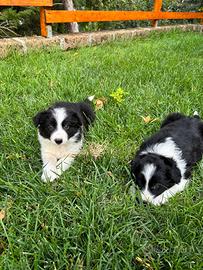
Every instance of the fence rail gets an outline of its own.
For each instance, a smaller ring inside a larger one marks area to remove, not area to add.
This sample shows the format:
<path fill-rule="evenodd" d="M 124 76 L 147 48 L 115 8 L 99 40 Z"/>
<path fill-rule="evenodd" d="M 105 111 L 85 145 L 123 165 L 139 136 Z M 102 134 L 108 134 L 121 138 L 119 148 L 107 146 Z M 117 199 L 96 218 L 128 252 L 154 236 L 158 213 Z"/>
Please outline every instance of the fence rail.
<path fill-rule="evenodd" d="M 75 11 L 57 10 L 53 10 L 49 9 L 53 6 L 53 0 L 0 0 L 0 6 L 40 6 L 40 16 L 41 36 L 48 37 L 52 36 L 52 25 L 50 24 L 57 23 L 86 22 L 111 21 L 119 21 L 142 20 L 148 20 L 152 21 L 152 26 L 156 27 L 158 20 L 181 19 L 200 19 L 203 24 L 203 12 L 165 12 L 161 11 L 162 5 L 162 0 L 154 0 L 154 6 L 152 11 L 111 11 L 79 10 Z"/>
<path fill-rule="evenodd" d="M 53 0 L 0 0 L 0 6 L 36 6 L 40 7 L 41 6 L 53 6 Z"/>
<path fill-rule="evenodd" d="M 45 13 L 47 23 L 58 23 L 81 22 L 87 22 L 110 21 L 115 21 L 138 20 L 158 20 L 163 19 L 161 20 L 170 19 L 203 19 L 203 12 L 178 12 L 144 11 L 72 11 L 46 10 Z"/>

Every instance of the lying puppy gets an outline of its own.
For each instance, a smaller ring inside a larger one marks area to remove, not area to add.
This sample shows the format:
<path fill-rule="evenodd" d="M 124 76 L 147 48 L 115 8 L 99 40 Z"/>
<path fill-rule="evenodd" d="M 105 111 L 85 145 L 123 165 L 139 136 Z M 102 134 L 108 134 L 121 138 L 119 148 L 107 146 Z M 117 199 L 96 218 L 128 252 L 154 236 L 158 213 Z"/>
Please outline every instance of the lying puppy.
<path fill-rule="evenodd" d="M 88 126 L 93 122 L 95 118 L 95 114 L 87 100 L 87 101 L 77 103 L 61 102 L 55 104 L 51 107 L 44 111 L 38 113 L 33 119 L 35 125 L 38 129 L 38 138 L 41 145 L 41 155 L 43 163 L 43 173 L 41 178 L 44 182 L 48 181 L 52 181 L 57 178 L 65 171 L 69 168 L 75 157 L 80 151 L 83 145 L 84 135 L 85 130 L 88 130 Z M 89 101 L 92 101 L 93 97 L 88 97 Z"/>
<path fill-rule="evenodd" d="M 188 183 L 192 168 L 202 157 L 203 151 L 203 124 L 196 112 L 193 117 L 188 117 L 178 113 L 172 113 L 164 120 L 159 131 L 153 135 L 142 144 L 131 164 L 131 172 L 136 184 L 137 184 L 141 191 L 141 196 L 144 201 L 148 201 L 155 205 L 163 204 L 168 201 L 168 199 L 178 192 L 182 191 Z"/>

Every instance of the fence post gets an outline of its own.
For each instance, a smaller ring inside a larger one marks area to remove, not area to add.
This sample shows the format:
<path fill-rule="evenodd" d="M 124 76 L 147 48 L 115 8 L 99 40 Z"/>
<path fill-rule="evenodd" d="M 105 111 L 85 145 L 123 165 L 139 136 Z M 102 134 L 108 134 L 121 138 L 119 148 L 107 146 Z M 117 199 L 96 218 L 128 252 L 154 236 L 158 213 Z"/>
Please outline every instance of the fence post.
<path fill-rule="evenodd" d="M 46 37 L 52 37 L 52 26 L 47 24 L 46 21 L 45 13 L 46 9 L 47 9 L 49 8 L 41 7 L 40 10 L 40 24 L 41 32 L 41 36 Z"/>
<path fill-rule="evenodd" d="M 46 20 L 45 22 L 45 11 L 44 7 L 41 7 L 40 10 L 40 24 L 41 32 L 41 36 L 47 37 Z"/>
<path fill-rule="evenodd" d="M 154 0 L 154 4 L 153 11 L 158 12 L 156 11 L 161 11 L 162 5 L 162 0 Z M 152 22 L 152 26 L 155 27 L 157 27 L 158 23 L 158 20 L 153 20 Z"/>

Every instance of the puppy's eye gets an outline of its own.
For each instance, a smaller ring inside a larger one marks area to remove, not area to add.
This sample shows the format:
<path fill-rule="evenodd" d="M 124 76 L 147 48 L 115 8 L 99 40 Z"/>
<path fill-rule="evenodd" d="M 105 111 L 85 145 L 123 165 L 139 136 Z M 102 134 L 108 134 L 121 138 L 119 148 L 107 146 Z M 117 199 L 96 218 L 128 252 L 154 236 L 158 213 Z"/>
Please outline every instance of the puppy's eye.
<path fill-rule="evenodd" d="M 156 190 L 160 188 L 161 186 L 161 184 L 157 183 L 155 185 L 151 186 L 151 190 Z"/>
<path fill-rule="evenodd" d="M 67 123 L 68 124 L 64 124 L 63 127 L 64 129 L 68 130 L 70 127 L 71 126 Z"/>
<path fill-rule="evenodd" d="M 48 127 L 51 129 L 54 129 L 55 127 L 56 126 L 52 123 L 49 123 Z"/>

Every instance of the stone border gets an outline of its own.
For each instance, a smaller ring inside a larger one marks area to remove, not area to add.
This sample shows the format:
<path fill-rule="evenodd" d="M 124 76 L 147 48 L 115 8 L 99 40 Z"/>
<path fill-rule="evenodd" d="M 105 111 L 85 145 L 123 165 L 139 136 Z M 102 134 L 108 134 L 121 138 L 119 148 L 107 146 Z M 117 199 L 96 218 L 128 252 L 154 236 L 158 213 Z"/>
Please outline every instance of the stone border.
<path fill-rule="evenodd" d="M 138 36 L 145 36 L 153 32 L 165 32 L 173 30 L 179 29 L 183 31 L 194 31 L 203 32 L 203 25 L 191 24 L 187 24 L 185 25 L 162 26 L 154 28 L 140 28 L 117 30 L 108 31 L 92 32 L 80 33 L 74 34 L 58 35 L 51 38 L 46 38 L 39 36 L 10 38 L 0 39 L 0 58 L 6 57 L 9 53 L 11 51 L 15 50 L 20 52 L 25 53 L 32 49 L 47 48 L 55 46 L 65 50 L 76 48 L 84 46 L 90 46 L 97 45 L 102 43 L 120 39 L 127 39 L 134 38 Z"/>

